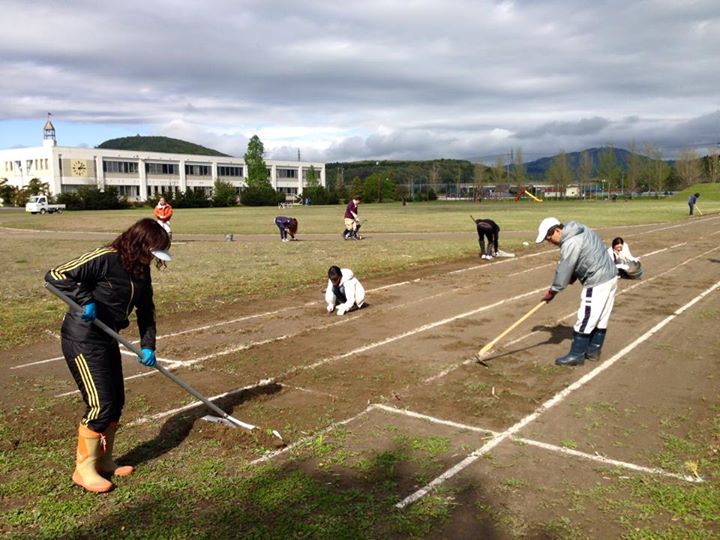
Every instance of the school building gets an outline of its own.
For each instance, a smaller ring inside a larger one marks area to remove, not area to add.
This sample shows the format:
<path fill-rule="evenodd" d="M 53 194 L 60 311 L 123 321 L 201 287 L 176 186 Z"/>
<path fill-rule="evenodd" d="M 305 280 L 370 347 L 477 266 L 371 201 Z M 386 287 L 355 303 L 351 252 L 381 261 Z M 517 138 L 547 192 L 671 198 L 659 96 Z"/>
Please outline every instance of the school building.
<path fill-rule="evenodd" d="M 246 185 L 247 168 L 242 158 L 199 155 L 58 146 L 55 129 L 49 117 L 43 128 L 43 146 L 0 150 L 0 180 L 5 179 L 11 185 L 22 188 L 35 178 L 49 185 L 50 195 L 76 191 L 82 186 L 95 186 L 101 190 L 109 186 L 117 188 L 119 195 L 125 197 L 130 201 L 143 201 L 164 192 L 183 192 L 188 189 L 203 190 L 211 196 L 215 180 L 221 180 L 233 184 L 238 191 Z M 312 166 L 319 185 L 326 186 L 325 163 L 298 161 L 265 160 L 268 170 L 268 175 L 273 188 L 286 194 L 290 198 L 302 193 Z"/>

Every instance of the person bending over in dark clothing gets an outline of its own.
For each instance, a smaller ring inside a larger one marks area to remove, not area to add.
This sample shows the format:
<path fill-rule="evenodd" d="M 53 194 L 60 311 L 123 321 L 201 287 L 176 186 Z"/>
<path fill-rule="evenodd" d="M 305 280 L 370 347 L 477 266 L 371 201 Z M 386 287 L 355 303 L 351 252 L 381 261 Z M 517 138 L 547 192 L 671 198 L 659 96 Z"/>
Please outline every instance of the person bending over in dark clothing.
<path fill-rule="evenodd" d="M 283 242 L 288 242 L 288 233 L 291 240 L 296 240 L 295 235 L 298 229 L 298 219 L 290 217 L 277 216 L 274 221 L 280 232 L 280 237 Z"/>
<path fill-rule="evenodd" d="M 481 258 L 490 260 L 498 254 L 499 233 L 500 229 L 498 225 L 491 219 L 477 219 L 475 220 L 478 236 L 478 240 L 481 252 Z M 487 239 L 487 251 L 485 244 L 485 239 Z"/>

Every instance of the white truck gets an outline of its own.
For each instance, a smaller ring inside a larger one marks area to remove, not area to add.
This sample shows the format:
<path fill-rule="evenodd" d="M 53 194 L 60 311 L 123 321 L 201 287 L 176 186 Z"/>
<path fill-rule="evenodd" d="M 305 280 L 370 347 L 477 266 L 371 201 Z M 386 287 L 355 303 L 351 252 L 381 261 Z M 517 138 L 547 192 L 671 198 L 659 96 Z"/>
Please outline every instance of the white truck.
<path fill-rule="evenodd" d="M 65 210 L 66 206 L 65 204 L 48 204 L 48 197 L 44 195 L 38 195 L 34 196 L 31 196 L 25 207 L 25 211 L 34 214 L 41 214 L 57 212 L 61 213 Z"/>

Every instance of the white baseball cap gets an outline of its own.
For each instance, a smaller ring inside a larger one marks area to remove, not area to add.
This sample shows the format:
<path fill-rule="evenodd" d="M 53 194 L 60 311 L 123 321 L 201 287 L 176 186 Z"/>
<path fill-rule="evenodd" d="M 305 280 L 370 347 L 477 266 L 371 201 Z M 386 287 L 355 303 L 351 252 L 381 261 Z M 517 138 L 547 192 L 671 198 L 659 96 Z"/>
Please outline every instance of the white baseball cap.
<path fill-rule="evenodd" d="M 152 255 L 160 260 L 168 262 L 167 261 L 172 261 L 172 257 L 167 250 L 151 250 Z"/>
<path fill-rule="evenodd" d="M 546 238 L 549 230 L 553 227 L 561 224 L 557 218 L 553 217 L 548 217 L 543 219 L 538 228 L 538 233 L 535 243 L 542 243 Z"/>

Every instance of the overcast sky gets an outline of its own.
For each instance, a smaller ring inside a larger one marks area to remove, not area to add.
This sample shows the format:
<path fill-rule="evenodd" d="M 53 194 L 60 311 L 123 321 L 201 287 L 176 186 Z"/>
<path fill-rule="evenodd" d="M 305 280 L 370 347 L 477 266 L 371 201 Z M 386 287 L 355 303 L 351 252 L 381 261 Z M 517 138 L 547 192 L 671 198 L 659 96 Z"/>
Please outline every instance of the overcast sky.
<path fill-rule="evenodd" d="M 618 147 L 656 145 L 668 158 L 687 146 L 704 152 L 720 143 L 720 0 L 521 0 L 517 1 L 457 0 L 354 1 L 288 0 L 125 0 L 119 3 L 84 0 L 3 0 L 0 22 L 0 148 L 40 145 L 47 112 L 52 112 L 60 146 L 96 146 L 106 139 L 131 135 L 164 135 L 199 143 L 239 157 L 245 153 L 248 139 L 256 133 L 263 141 L 268 159 L 297 159 L 329 161 L 458 158 L 489 161 L 520 147 L 526 160 L 608 144 Z"/>

